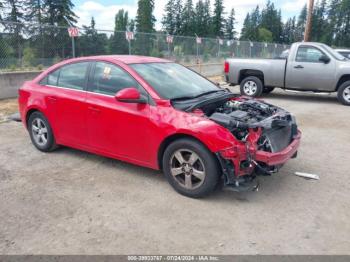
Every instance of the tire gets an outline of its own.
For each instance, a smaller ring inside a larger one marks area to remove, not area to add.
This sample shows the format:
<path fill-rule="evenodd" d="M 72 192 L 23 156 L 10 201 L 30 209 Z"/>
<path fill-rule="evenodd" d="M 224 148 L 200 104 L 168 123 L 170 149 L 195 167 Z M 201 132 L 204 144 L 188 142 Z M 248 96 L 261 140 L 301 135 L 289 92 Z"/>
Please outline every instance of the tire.
<path fill-rule="evenodd" d="M 350 106 L 350 81 L 346 81 L 339 87 L 337 95 L 339 101 L 344 105 Z"/>
<path fill-rule="evenodd" d="M 263 90 L 263 94 L 268 94 L 272 92 L 275 88 L 273 87 L 264 87 Z"/>
<path fill-rule="evenodd" d="M 27 124 L 30 137 L 33 144 L 37 149 L 43 152 L 50 152 L 56 149 L 57 147 L 51 126 L 45 116 L 41 113 L 37 111 L 31 114 L 28 120 Z"/>
<path fill-rule="evenodd" d="M 257 97 L 261 96 L 262 93 L 264 88 L 262 81 L 258 78 L 254 76 L 250 76 L 245 78 L 244 78 L 240 85 L 240 89 L 241 95 L 253 97 Z"/>
<path fill-rule="evenodd" d="M 218 163 L 214 156 L 204 145 L 197 141 L 192 139 L 183 138 L 175 141 L 168 146 L 165 151 L 163 157 L 163 171 L 170 185 L 179 193 L 188 197 L 195 198 L 200 198 L 206 196 L 215 190 L 221 173 Z"/>

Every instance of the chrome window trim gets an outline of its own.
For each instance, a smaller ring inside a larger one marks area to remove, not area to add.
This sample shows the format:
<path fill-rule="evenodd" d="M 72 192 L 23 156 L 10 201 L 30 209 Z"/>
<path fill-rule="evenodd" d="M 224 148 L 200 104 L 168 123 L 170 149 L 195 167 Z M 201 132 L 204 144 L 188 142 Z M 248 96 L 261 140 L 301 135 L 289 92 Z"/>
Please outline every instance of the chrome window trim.
<path fill-rule="evenodd" d="M 61 89 L 63 89 L 75 91 L 86 93 L 101 95 L 102 96 L 113 97 L 115 96 L 104 94 L 98 93 L 84 90 L 74 89 L 66 87 L 57 86 L 53 85 L 46 85 L 44 86 L 51 87 Z"/>

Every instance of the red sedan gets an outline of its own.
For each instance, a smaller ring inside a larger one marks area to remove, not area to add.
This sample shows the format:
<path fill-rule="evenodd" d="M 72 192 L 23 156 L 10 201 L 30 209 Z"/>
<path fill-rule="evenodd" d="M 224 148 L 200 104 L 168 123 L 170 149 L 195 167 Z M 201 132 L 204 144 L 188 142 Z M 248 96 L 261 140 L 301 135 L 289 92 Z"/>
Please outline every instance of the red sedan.
<path fill-rule="evenodd" d="M 296 156 L 301 134 L 298 130 L 294 117 L 285 110 L 261 101 L 237 96 L 226 90 L 221 88 L 194 72 L 178 64 L 158 58 L 131 56 L 99 56 L 67 60 L 51 67 L 31 81 L 25 83 L 19 92 L 19 101 L 21 118 L 29 133 L 34 146 L 41 151 L 48 152 L 56 149 L 59 144 L 155 169 L 161 169 L 174 189 L 184 195 L 192 197 L 201 197 L 213 191 L 220 181 L 238 191 L 252 189 L 257 186 L 256 175 L 269 175 L 275 172 L 289 159 Z"/>

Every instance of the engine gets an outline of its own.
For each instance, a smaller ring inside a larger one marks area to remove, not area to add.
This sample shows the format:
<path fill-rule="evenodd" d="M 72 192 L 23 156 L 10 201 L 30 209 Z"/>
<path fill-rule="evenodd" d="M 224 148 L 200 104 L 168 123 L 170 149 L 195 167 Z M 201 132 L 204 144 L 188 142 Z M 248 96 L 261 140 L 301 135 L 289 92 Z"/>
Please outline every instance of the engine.
<path fill-rule="evenodd" d="M 293 135 L 297 133 L 297 128 L 294 117 L 293 117 L 286 111 L 280 108 L 258 100 L 242 98 L 238 100 L 230 100 L 217 107 L 211 112 L 207 116 L 212 120 L 230 130 L 237 139 L 243 141 L 247 138 L 249 128 L 255 128 L 259 127 L 263 128 L 263 134 L 258 143 L 259 149 L 270 152 L 277 152 L 282 150 L 289 145 L 292 139 Z"/>

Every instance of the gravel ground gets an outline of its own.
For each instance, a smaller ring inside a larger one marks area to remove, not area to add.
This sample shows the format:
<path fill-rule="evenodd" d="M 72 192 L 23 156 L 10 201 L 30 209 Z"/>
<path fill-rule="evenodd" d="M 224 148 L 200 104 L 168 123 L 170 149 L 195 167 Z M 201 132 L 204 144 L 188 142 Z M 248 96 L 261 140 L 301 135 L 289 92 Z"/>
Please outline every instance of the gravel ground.
<path fill-rule="evenodd" d="M 284 107 L 295 114 L 303 134 L 302 144 L 297 159 L 289 161 L 277 175 L 262 178 L 260 191 L 256 192 L 237 193 L 225 190 L 216 192 L 206 199 L 196 200 L 184 197 L 173 191 L 159 172 L 67 148 L 62 148 L 50 154 L 41 153 L 32 146 L 27 133 L 21 123 L 7 122 L 0 125 L 0 254 L 190 254 L 350 254 L 350 202 L 349 198 L 350 186 L 347 182 L 349 174 L 350 132 L 350 108 L 339 104 L 334 96 L 324 96 L 300 94 L 288 94 L 282 91 L 276 91 L 265 98 L 268 102 Z M 292 175 L 296 170 L 320 175 L 320 181 L 306 180 Z"/>
<path fill-rule="evenodd" d="M 9 115 L 10 115 L 18 111 L 18 106 L 17 99 L 3 99 L 5 100 L 0 100 L 0 123 L 7 120 Z"/>

